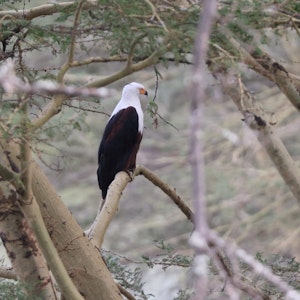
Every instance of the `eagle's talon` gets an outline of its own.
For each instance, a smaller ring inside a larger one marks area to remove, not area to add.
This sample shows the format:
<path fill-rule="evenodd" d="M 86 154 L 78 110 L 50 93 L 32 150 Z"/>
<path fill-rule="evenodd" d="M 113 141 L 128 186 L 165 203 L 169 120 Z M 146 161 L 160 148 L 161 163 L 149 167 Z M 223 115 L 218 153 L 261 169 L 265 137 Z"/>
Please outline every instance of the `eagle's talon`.
<path fill-rule="evenodd" d="M 132 182 L 134 178 L 134 170 L 127 170 L 126 172 L 130 178 L 130 182 Z"/>

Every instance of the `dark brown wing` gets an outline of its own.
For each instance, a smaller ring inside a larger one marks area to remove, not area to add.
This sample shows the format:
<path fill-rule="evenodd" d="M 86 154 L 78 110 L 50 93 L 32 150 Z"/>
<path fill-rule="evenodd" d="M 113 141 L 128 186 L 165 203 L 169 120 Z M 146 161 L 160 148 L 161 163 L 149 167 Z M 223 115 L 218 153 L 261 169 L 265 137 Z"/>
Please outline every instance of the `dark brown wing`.
<path fill-rule="evenodd" d="M 116 174 L 121 171 L 134 170 L 136 165 L 136 157 L 142 137 L 142 134 L 138 130 L 138 115 L 134 107 L 130 107 L 120 110 L 118 113 L 111 117 L 105 128 L 101 143 L 100 144 L 98 152 L 98 169 L 97 171 L 99 188 L 101 189 L 103 199 L 106 198 L 108 188 L 111 182 L 113 181 Z"/>

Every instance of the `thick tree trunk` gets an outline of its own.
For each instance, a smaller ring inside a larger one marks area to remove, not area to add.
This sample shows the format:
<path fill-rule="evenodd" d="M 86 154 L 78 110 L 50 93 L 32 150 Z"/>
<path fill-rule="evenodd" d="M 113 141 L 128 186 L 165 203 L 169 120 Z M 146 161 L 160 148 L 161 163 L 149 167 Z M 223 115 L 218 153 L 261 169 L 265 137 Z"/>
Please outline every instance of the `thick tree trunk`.
<path fill-rule="evenodd" d="M 101 256 L 99 251 L 95 248 L 93 244 L 85 235 L 83 231 L 67 208 L 65 206 L 41 169 L 33 160 L 32 163 L 32 185 L 33 193 L 39 206 L 49 233 L 56 248 L 69 274 L 79 291 L 86 300 L 111 300 L 122 299 L 119 290 Z M 14 164 L 19 165 L 18 156 L 18 146 L 12 142 L 5 145 L 7 153 Z"/>
<path fill-rule="evenodd" d="M 45 175 L 36 163 L 34 163 L 33 170 L 33 191 L 39 205 L 47 227 L 54 244 L 57 249 L 64 264 L 70 276 L 85 299 L 112 300 L 121 299 L 119 291 L 99 252 L 88 239 L 72 215 L 62 202 Z"/>
<path fill-rule="evenodd" d="M 39 248 L 36 240 L 29 226 L 16 201 L 17 194 L 11 188 L 7 182 L 2 182 L 0 189 L 0 199 L 1 203 L 0 214 L 0 236 L 7 252 L 9 258 L 19 281 L 24 285 L 28 295 L 32 298 L 40 297 L 42 299 L 57 299 L 50 274 L 43 256 Z"/>

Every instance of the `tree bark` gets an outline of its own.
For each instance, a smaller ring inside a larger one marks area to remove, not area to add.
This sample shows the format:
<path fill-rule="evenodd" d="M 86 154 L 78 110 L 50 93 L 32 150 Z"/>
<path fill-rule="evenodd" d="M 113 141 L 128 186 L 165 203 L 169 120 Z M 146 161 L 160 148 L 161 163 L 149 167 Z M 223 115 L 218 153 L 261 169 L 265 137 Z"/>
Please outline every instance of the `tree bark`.
<path fill-rule="evenodd" d="M 31 230 L 26 219 L 22 213 L 20 208 L 17 204 L 17 194 L 7 182 L 1 182 L 0 189 L 0 198 L 1 202 L 0 215 L 0 236 L 12 265 L 17 275 L 17 279 L 23 284 L 27 293 L 31 298 L 40 297 L 43 299 L 57 299 L 52 280 L 46 263 L 37 243 L 36 239 Z"/>
<path fill-rule="evenodd" d="M 278 136 L 275 128 L 270 120 L 270 116 L 257 106 L 251 94 L 246 89 L 240 81 L 239 83 L 237 76 L 232 74 L 223 74 L 222 72 L 214 73 L 214 74 L 221 83 L 224 93 L 231 97 L 231 98 L 244 117 L 244 121 L 255 134 L 258 140 L 266 151 L 289 189 L 300 204 L 300 172 L 291 156 L 282 141 Z"/>
<path fill-rule="evenodd" d="M 85 299 L 114 300 L 121 298 L 118 288 L 104 262 L 99 252 L 88 239 L 72 215 L 62 202 L 45 175 L 36 163 L 33 164 L 33 191 L 39 205 L 47 227 L 53 242 L 68 272 L 78 289 Z"/>
<path fill-rule="evenodd" d="M 70 277 L 83 297 L 88 300 L 113 300 L 122 299 L 119 290 L 101 256 L 99 252 L 85 235 L 73 216 L 65 206 L 41 169 L 33 160 L 32 162 L 32 187 L 33 193 L 39 206 L 47 228 L 53 242 L 65 266 Z M 17 165 L 20 164 L 19 160 L 18 145 L 12 142 L 6 144 L 6 150 L 9 155 L 12 162 Z"/>

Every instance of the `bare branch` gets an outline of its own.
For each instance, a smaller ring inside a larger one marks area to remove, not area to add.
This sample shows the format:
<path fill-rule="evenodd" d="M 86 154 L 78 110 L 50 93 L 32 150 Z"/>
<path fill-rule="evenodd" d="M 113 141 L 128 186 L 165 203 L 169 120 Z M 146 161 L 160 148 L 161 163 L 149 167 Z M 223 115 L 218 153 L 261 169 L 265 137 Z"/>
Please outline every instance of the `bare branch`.
<path fill-rule="evenodd" d="M 2 241 L 12 265 L 17 275 L 19 281 L 24 284 L 30 282 L 32 283 L 31 289 L 27 289 L 27 294 L 33 297 L 38 296 L 42 297 L 46 299 L 57 300 L 56 292 L 45 260 L 39 247 L 36 239 L 29 224 L 23 214 L 19 206 L 19 200 L 22 199 L 7 181 L 2 180 L 0 183 L 1 215 L 2 217 L 0 222 L 1 236 Z M 2 144 L 0 149 L 2 158 L 1 164 L 5 165 L 3 145 Z M 3 272 L 4 276 L 10 275 L 6 272 Z M 6 162 L 6 168 L 9 164 L 8 160 Z"/>
<path fill-rule="evenodd" d="M 132 60 L 134 55 L 134 51 L 136 46 L 139 42 L 140 41 L 145 37 L 147 36 L 147 34 L 143 34 L 141 35 L 135 39 L 130 48 L 127 58 L 127 67 L 130 67 L 132 64 Z"/>
<path fill-rule="evenodd" d="M 87 232 L 90 239 L 92 239 L 94 244 L 99 248 L 101 247 L 105 233 L 116 212 L 117 212 L 121 195 L 126 186 L 131 179 L 126 172 L 119 172 L 110 186 L 108 192 L 105 203 L 100 205 L 98 213 L 91 227 Z M 165 183 L 157 176 L 145 167 L 141 166 L 137 166 L 133 176 L 143 175 L 150 181 L 168 195 L 179 208 L 186 216 L 191 222 L 193 218 L 193 214 L 189 207 L 185 204 L 175 190 L 171 188 Z"/>
<path fill-rule="evenodd" d="M 4 180 L 9 182 L 15 187 L 17 191 L 21 193 L 23 192 L 25 188 L 19 175 L 19 174 L 16 173 L 7 168 L 5 165 L 0 164 L 0 176 L 1 180 Z"/>
<path fill-rule="evenodd" d="M 125 296 L 128 300 L 136 300 L 136 298 L 124 288 L 119 284 L 117 284 L 120 292 L 121 292 L 121 294 Z"/>
<path fill-rule="evenodd" d="M 169 31 L 162 19 L 160 17 L 156 10 L 155 6 L 154 6 L 150 0 L 145 0 L 145 1 L 151 8 L 153 14 L 153 18 L 154 16 L 162 26 L 165 31 L 165 32 L 169 33 Z"/>
<path fill-rule="evenodd" d="M 242 61 L 249 67 L 261 75 L 265 77 L 276 84 L 279 88 L 287 97 L 293 106 L 300 110 L 300 91 L 299 93 L 300 85 L 299 78 L 293 74 L 289 73 L 284 67 L 273 59 L 265 52 L 261 48 L 256 54 L 252 55 L 247 51 L 233 38 L 229 36 L 229 40 L 232 44 L 239 52 L 241 56 Z"/>
<path fill-rule="evenodd" d="M 64 95 L 70 97 L 78 96 L 85 97 L 92 97 L 103 98 L 113 95 L 112 90 L 105 88 L 89 88 L 73 86 L 68 86 L 56 83 L 52 81 L 48 80 L 40 80 L 36 82 L 30 84 L 25 82 L 15 75 L 15 71 L 14 64 L 12 60 L 7 60 L 7 62 L 0 67 L 0 85 L 2 86 L 6 93 L 21 93 L 30 94 L 53 95 Z"/>
<path fill-rule="evenodd" d="M 300 176 L 299 171 L 294 162 L 280 138 L 278 137 L 272 124 L 274 120 L 271 121 L 270 117 L 261 109 L 256 106 L 252 96 L 238 79 L 238 77 L 233 75 L 217 73 L 219 74 L 215 74 L 220 81 L 224 92 L 231 97 L 235 104 L 244 116 L 246 124 L 254 131 L 261 144 L 265 149 L 285 182 L 300 204 Z"/>
<path fill-rule="evenodd" d="M 118 209 L 120 197 L 127 184 L 131 179 L 127 173 L 122 171 L 116 174 L 115 178 L 111 184 L 110 184 L 105 202 L 103 206 L 101 205 L 99 211 L 95 220 L 88 233 L 89 237 L 93 242 L 96 247 L 101 248 L 103 241 L 105 233 L 114 216 Z"/>
<path fill-rule="evenodd" d="M 136 170 L 135 171 L 135 176 L 140 175 L 142 175 L 150 181 L 159 188 L 167 195 L 172 199 L 172 200 L 178 207 L 186 216 L 188 220 L 193 221 L 194 218 L 193 213 L 190 208 L 186 205 L 179 195 L 177 194 L 175 189 L 171 188 L 168 184 L 164 182 L 156 175 L 144 166 L 137 166 Z"/>
<path fill-rule="evenodd" d="M 31 20 L 38 17 L 49 15 L 60 12 L 63 9 L 75 10 L 77 1 L 70 1 L 68 2 L 56 2 L 52 4 L 45 4 L 28 9 L 0 11 L 0 18 L 1 18 L 8 15 L 13 17 L 17 19 L 20 19 Z M 93 1 L 86 1 L 86 5 L 84 7 L 86 10 L 94 5 Z"/>
<path fill-rule="evenodd" d="M 202 149 L 203 137 L 202 139 L 203 121 L 203 101 L 205 94 L 206 81 L 205 80 L 205 64 L 208 47 L 209 38 L 214 17 L 216 13 L 217 1 L 213 0 L 205 0 L 203 6 L 203 8 L 198 26 L 195 39 L 194 64 L 192 68 L 190 89 L 191 95 L 190 142 L 190 159 L 192 170 L 192 191 L 195 214 L 195 221 L 194 219 L 195 229 L 193 235 L 198 236 L 197 240 L 192 237 L 191 242 L 195 249 L 196 253 L 194 264 L 194 272 L 196 276 L 195 281 L 195 299 L 206 299 L 207 285 L 208 260 L 207 262 L 208 247 L 206 239 L 206 235 L 208 228 L 206 217 L 205 179 L 204 178 L 204 165 Z"/>
<path fill-rule="evenodd" d="M 50 104 L 42 114 L 34 123 L 35 128 L 39 128 L 40 127 L 45 123 L 53 116 L 57 114 L 61 109 L 62 104 L 66 97 L 65 95 L 56 95 L 58 96 L 54 96 Z M 66 73 L 70 68 L 74 59 L 75 45 L 76 39 L 76 35 L 75 31 L 74 32 L 71 41 L 68 56 L 66 61 L 61 68 L 58 73 L 56 77 L 57 82 L 63 85 L 64 77 Z M 73 24 L 73 28 L 74 30 L 77 28 L 79 21 L 80 15 L 83 5 L 85 2 L 85 0 L 82 0 L 78 2 L 74 20 Z"/>
<path fill-rule="evenodd" d="M 278 276 L 274 275 L 270 269 L 266 266 L 261 264 L 259 261 L 255 260 L 253 256 L 249 255 L 246 251 L 236 246 L 232 242 L 228 242 L 217 236 L 211 229 L 208 233 L 208 238 L 210 245 L 216 247 L 220 250 L 225 250 L 229 257 L 235 256 L 250 266 L 256 274 L 263 277 L 278 288 L 285 293 L 285 299 L 296 300 L 300 300 L 300 296 L 299 292 L 285 282 Z"/>
<path fill-rule="evenodd" d="M 170 49 L 170 45 L 166 42 L 166 46 L 162 46 L 162 47 L 155 51 L 149 56 L 143 60 L 131 65 L 127 65 L 121 70 L 113 74 L 101 79 L 97 80 L 94 81 L 88 84 L 87 87 L 101 87 L 105 86 L 122 78 L 135 72 L 139 71 L 148 67 L 154 64 Z"/>
<path fill-rule="evenodd" d="M 11 268 L 0 267 L 0 277 L 3 278 L 8 279 L 17 280 L 17 275 L 13 269 Z"/>
<path fill-rule="evenodd" d="M 48 231 L 51 235 L 51 238 L 67 271 L 77 288 L 84 297 L 88 299 L 111 300 L 121 299 L 120 293 L 99 252 L 83 233 L 81 228 L 69 211 L 62 202 L 55 190 L 39 166 L 32 159 L 32 186 L 34 195 L 42 215 Z M 6 148 L 10 153 L 12 161 L 19 166 L 19 156 L 18 145 L 11 141 Z M 61 226 L 62 230 L 56 230 L 58 225 Z M 51 248 L 47 249 L 50 253 Z M 74 259 L 75 256 L 80 259 Z M 41 230 L 39 227 L 37 230 Z"/>
<path fill-rule="evenodd" d="M 115 62 L 120 62 L 125 61 L 127 60 L 126 56 L 122 55 L 111 55 L 113 56 L 105 57 L 90 57 L 84 60 L 80 61 L 74 61 L 71 63 L 71 67 L 77 67 L 87 65 L 92 63 L 96 63 Z"/>
<path fill-rule="evenodd" d="M 72 86 L 67 86 L 60 84 L 47 80 L 41 80 L 31 84 L 23 81 L 15 75 L 14 65 L 12 60 L 8 60 L 7 62 L 0 67 L 0 84 L 7 93 L 20 93 L 31 94 L 54 95 L 54 99 L 46 108 L 38 118 L 32 121 L 31 128 L 33 131 L 39 128 L 43 125 L 52 117 L 57 114 L 61 110 L 61 106 L 64 100 L 65 100 L 69 97 L 79 96 L 84 97 L 93 97 L 102 98 L 107 97 L 112 95 L 113 93 L 110 89 L 106 88 L 88 88 Z"/>
<path fill-rule="evenodd" d="M 83 298 L 78 291 L 74 285 L 61 260 L 57 251 L 52 242 L 42 217 L 39 207 L 36 202 L 35 197 L 32 196 L 31 203 L 22 205 L 22 209 L 33 230 L 41 248 L 47 262 L 62 293 L 66 299 L 74 299 L 83 300 Z"/>
<path fill-rule="evenodd" d="M 56 77 L 58 83 L 63 83 L 65 73 L 69 70 L 74 59 L 75 48 L 76 38 L 76 29 L 79 23 L 80 14 L 85 0 L 80 0 L 77 5 L 72 28 L 74 29 L 74 31 L 72 35 L 72 38 L 70 43 L 68 56 L 66 61 L 61 68 Z"/>

